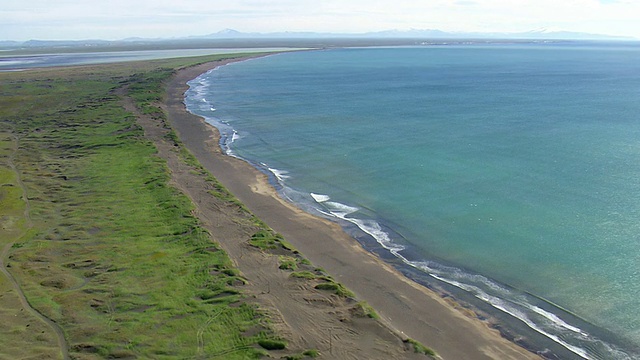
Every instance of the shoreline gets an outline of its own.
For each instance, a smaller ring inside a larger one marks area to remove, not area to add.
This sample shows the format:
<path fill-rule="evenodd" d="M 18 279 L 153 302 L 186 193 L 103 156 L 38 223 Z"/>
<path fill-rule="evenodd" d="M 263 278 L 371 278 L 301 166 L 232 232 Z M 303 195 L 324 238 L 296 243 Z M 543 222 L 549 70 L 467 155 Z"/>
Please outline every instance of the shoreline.
<path fill-rule="evenodd" d="M 169 120 L 185 145 L 210 172 L 259 218 L 281 234 L 315 264 L 324 268 L 339 281 L 356 293 L 358 299 L 366 300 L 380 315 L 383 323 L 403 335 L 417 340 L 432 348 L 445 359 L 510 359 L 541 358 L 501 336 L 500 332 L 487 324 L 465 309 L 461 309 L 445 298 L 408 278 L 397 269 L 362 247 L 360 243 L 350 236 L 336 223 L 312 215 L 283 200 L 269 182 L 265 175 L 245 161 L 224 154 L 219 145 L 219 135 L 216 129 L 201 118 L 186 111 L 184 104 L 184 93 L 188 88 L 186 82 L 211 69 L 228 63 L 248 59 L 242 58 L 218 62 L 208 63 L 181 70 L 172 79 L 167 87 L 168 95 L 166 102 Z"/>

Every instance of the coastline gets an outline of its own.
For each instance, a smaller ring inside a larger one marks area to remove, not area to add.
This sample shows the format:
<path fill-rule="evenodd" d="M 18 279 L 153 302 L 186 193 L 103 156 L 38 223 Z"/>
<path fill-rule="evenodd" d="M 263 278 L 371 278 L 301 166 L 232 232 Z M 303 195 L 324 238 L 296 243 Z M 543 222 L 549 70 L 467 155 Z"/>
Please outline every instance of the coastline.
<path fill-rule="evenodd" d="M 169 120 L 185 145 L 208 170 L 257 216 L 282 235 L 316 265 L 324 268 L 340 282 L 356 293 L 358 298 L 366 301 L 378 311 L 383 323 L 404 336 L 415 339 L 434 349 L 445 359 L 513 359 L 540 358 L 502 337 L 499 332 L 467 311 L 459 308 L 436 293 L 410 280 L 393 267 L 366 250 L 354 239 L 345 233 L 338 224 L 313 216 L 282 200 L 263 174 L 246 162 L 223 154 L 218 144 L 219 136 L 217 130 L 208 124 L 201 118 L 187 112 L 184 105 L 184 93 L 188 88 L 186 82 L 211 69 L 240 59 L 209 63 L 181 70 L 169 82 L 166 103 Z"/>

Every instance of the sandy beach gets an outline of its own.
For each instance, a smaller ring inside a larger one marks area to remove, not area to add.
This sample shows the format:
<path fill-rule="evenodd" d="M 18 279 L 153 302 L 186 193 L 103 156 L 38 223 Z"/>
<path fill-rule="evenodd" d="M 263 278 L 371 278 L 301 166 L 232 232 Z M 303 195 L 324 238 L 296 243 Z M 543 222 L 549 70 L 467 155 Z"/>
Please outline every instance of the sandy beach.
<path fill-rule="evenodd" d="M 217 130 L 202 119 L 187 112 L 184 105 L 184 93 L 188 88 L 186 82 L 215 67 L 223 65 L 227 62 L 208 63 L 181 70 L 172 79 L 168 85 L 165 103 L 169 121 L 185 145 L 208 171 L 212 174 L 260 219 L 281 234 L 315 265 L 323 268 L 336 279 L 355 293 L 358 299 L 368 302 L 380 314 L 380 322 L 340 321 L 340 309 L 346 305 L 336 300 L 310 311 L 306 304 L 313 304 L 313 294 L 301 287 L 293 289 L 291 283 L 277 274 L 277 267 L 268 264 L 271 260 L 249 253 L 239 239 L 250 236 L 231 219 L 225 220 L 224 210 L 207 203 L 206 189 L 200 189 L 195 181 L 189 182 L 173 177 L 176 184 L 195 201 L 199 215 L 251 284 L 248 293 L 253 293 L 258 303 L 279 312 L 279 320 L 275 322 L 280 330 L 291 335 L 295 341 L 308 346 L 330 346 L 331 356 L 325 352 L 326 358 L 406 358 L 413 355 L 402 352 L 402 339 L 412 338 L 435 350 L 444 359 L 539 359 L 540 357 L 502 337 L 499 332 L 477 318 L 473 313 L 408 279 L 395 269 L 364 249 L 335 223 L 313 216 L 282 200 L 268 182 L 266 176 L 244 161 L 225 155 L 219 147 Z M 334 321 L 322 315 L 333 314 Z M 346 336 L 334 336 L 342 332 Z"/>

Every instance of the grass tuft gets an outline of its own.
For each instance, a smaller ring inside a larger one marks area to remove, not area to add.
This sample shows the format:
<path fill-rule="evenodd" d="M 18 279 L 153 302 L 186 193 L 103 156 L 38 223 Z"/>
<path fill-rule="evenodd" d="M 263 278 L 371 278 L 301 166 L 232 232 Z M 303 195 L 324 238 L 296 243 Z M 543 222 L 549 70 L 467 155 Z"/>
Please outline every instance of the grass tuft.
<path fill-rule="evenodd" d="M 407 338 L 404 342 L 409 344 L 413 347 L 415 352 L 423 354 L 431 357 L 436 356 L 436 352 L 433 350 L 423 345 L 419 342 L 413 339 L 409 338 Z"/>
<path fill-rule="evenodd" d="M 262 250 L 276 249 L 283 246 L 282 245 L 283 238 L 282 235 L 275 233 L 270 230 L 260 230 L 251 237 L 249 244 Z"/>
<path fill-rule="evenodd" d="M 333 282 L 323 282 L 325 283 L 320 283 L 315 286 L 315 289 L 322 290 L 332 291 L 333 292 L 337 295 L 341 297 L 351 297 L 351 298 L 355 297 L 355 295 L 343 285 L 339 283 Z"/>
<path fill-rule="evenodd" d="M 298 266 L 298 261 L 296 258 L 288 256 L 279 256 L 279 268 L 283 270 L 296 270 Z"/>
<path fill-rule="evenodd" d="M 315 349 L 310 349 L 305 351 L 304 350 L 303 355 L 304 355 L 311 358 L 315 358 L 319 356 L 319 351 Z"/>
<path fill-rule="evenodd" d="M 318 275 L 312 272 L 308 271 L 296 271 L 298 272 L 293 272 L 289 275 L 292 277 L 306 279 L 316 279 Z"/>
<path fill-rule="evenodd" d="M 373 319 L 378 319 L 380 318 L 376 311 L 365 301 L 362 301 L 357 303 L 354 307 L 354 309 L 359 316 L 372 318 Z"/>
<path fill-rule="evenodd" d="M 286 348 L 287 343 L 281 340 L 265 339 L 257 341 L 259 342 L 257 343 L 262 347 L 267 350 L 281 350 Z"/>

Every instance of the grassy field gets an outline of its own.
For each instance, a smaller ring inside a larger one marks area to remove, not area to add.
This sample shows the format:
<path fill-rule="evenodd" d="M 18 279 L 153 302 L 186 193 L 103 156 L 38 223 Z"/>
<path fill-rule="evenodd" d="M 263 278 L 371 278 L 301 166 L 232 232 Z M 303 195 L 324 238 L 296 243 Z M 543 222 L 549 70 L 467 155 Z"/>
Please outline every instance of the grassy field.
<path fill-rule="evenodd" d="M 144 112 L 159 111 L 152 105 L 162 93 L 162 81 L 176 68 L 216 58 L 209 57 L 35 71 L 0 74 L 0 215 L 4 264 L 19 284 L 33 311 L 25 309 L 6 275 L 0 273 L 0 323 L 0 359 L 34 358 L 62 358 L 66 356 L 57 344 L 55 330 L 45 319 L 50 319 L 62 330 L 70 358 L 81 359 L 113 358 L 196 359 L 244 359 L 261 357 L 278 339 L 256 308 L 242 300 L 241 287 L 244 281 L 232 267 L 231 261 L 211 240 L 192 213 L 192 203 L 169 184 L 166 164 L 156 156 L 153 144 L 146 140 L 133 115 L 123 109 L 114 91 L 126 85 Z"/>

